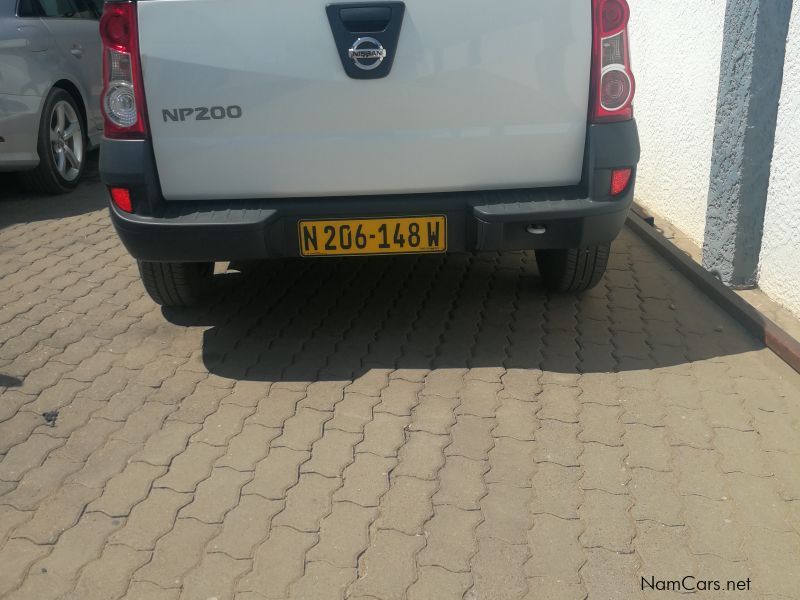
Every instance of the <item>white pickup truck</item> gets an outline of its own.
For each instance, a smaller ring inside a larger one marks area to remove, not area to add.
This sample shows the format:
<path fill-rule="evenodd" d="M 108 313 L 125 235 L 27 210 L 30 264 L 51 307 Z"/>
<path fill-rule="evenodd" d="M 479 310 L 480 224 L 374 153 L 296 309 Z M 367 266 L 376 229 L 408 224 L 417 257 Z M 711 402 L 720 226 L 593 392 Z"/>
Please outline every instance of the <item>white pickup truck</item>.
<path fill-rule="evenodd" d="M 553 290 L 576 292 L 595 286 L 606 269 L 610 243 L 619 235 L 632 202 L 639 143 L 632 105 L 635 88 L 628 48 L 629 8 L 625 0 L 424 0 L 330 3 L 324 0 L 108 0 L 101 23 L 104 58 L 104 137 L 101 153 L 101 177 L 110 190 L 111 218 L 126 248 L 138 260 L 144 284 L 155 302 L 176 307 L 198 301 L 211 280 L 214 261 L 247 261 L 275 257 L 318 257 L 534 249 L 542 281 Z"/>

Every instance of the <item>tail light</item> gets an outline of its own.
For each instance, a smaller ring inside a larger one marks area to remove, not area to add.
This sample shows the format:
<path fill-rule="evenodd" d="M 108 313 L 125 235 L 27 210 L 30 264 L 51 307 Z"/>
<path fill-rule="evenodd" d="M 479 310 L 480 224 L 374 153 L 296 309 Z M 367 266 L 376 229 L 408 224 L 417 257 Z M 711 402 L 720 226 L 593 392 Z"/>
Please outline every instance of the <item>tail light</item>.
<path fill-rule="evenodd" d="M 632 102 L 635 90 L 635 81 L 631 70 L 628 35 L 628 25 L 630 10 L 626 0 L 592 0 L 593 18 L 593 47 L 591 89 L 591 121 L 597 123 L 630 120 L 633 116 Z"/>
<path fill-rule="evenodd" d="M 105 5 L 100 24 L 100 32 L 103 44 L 103 67 L 104 87 L 102 95 L 102 107 L 104 118 L 104 132 L 106 137 L 117 139 L 145 139 L 148 135 L 148 129 L 138 42 L 136 7 L 135 3 L 107 1 Z"/>

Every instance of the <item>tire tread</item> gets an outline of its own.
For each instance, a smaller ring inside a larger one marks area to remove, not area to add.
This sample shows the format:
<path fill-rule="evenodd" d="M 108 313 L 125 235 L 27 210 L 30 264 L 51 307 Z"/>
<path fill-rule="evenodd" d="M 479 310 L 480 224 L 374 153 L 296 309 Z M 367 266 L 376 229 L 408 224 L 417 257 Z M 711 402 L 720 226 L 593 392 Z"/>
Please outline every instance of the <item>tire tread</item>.
<path fill-rule="evenodd" d="M 204 297 L 213 275 L 213 263 L 162 263 L 143 261 L 139 261 L 138 265 L 142 281 L 146 291 L 155 302 L 163 306 L 184 307 L 196 304 Z"/>
<path fill-rule="evenodd" d="M 561 249 L 553 250 L 536 250 L 536 257 L 541 275 L 547 287 L 553 291 L 565 293 L 576 293 L 588 290 L 596 286 L 600 281 L 605 273 L 610 255 L 610 243 L 586 248 Z"/>

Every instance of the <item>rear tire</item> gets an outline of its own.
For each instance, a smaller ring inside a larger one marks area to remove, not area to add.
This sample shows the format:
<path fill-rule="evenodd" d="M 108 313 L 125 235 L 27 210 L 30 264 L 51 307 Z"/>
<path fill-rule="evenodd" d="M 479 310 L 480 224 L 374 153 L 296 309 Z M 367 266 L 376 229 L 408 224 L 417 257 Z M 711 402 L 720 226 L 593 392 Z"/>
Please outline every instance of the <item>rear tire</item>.
<path fill-rule="evenodd" d="M 19 174 L 20 181 L 25 188 L 35 193 L 50 194 L 62 194 L 72 191 L 79 183 L 84 171 L 87 145 L 84 122 L 76 99 L 62 88 L 53 88 L 46 98 L 40 120 L 37 145 L 39 164 L 36 168 Z"/>
<path fill-rule="evenodd" d="M 162 263 L 143 261 L 137 261 L 142 281 L 147 292 L 157 304 L 169 307 L 186 307 L 197 304 L 207 296 L 213 276 L 214 263 Z"/>
<path fill-rule="evenodd" d="M 547 288 L 555 292 L 568 293 L 583 292 L 596 286 L 602 278 L 606 270 L 610 252 L 610 243 L 586 248 L 537 250 L 535 254 L 541 276 Z"/>

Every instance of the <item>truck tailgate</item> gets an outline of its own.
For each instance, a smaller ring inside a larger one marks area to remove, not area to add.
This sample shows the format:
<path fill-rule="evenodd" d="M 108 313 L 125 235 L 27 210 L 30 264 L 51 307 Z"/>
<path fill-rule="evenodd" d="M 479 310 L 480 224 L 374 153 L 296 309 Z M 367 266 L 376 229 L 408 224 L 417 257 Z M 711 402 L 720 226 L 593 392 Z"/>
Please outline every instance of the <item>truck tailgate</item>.
<path fill-rule="evenodd" d="M 346 73 L 326 10 L 328 0 L 154 0 L 138 3 L 139 33 L 148 115 L 162 191 L 167 200 L 331 196 L 575 185 L 581 178 L 588 105 L 592 35 L 591 0 L 408 0 L 389 76 L 377 79 L 353 79 Z"/>

